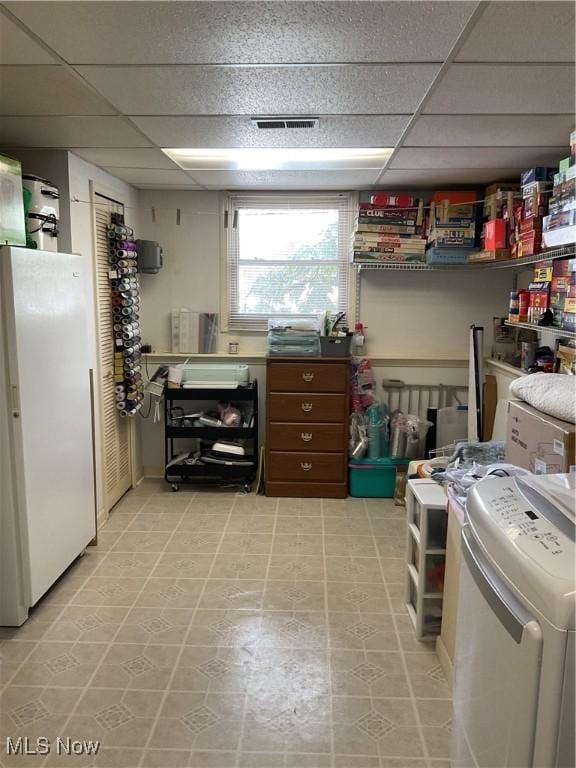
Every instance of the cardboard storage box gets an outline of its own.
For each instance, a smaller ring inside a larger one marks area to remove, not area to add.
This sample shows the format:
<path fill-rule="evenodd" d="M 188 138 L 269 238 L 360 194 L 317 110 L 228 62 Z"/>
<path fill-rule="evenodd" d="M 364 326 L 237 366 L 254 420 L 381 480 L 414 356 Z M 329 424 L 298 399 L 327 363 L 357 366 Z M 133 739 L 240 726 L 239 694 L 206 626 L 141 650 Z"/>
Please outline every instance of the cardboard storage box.
<path fill-rule="evenodd" d="M 508 406 L 506 457 L 508 462 L 537 474 L 567 473 L 576 463 L 575 452 L 575 441 L 576 425 L 553 418 L 520 401 L 509 401 Z"/>

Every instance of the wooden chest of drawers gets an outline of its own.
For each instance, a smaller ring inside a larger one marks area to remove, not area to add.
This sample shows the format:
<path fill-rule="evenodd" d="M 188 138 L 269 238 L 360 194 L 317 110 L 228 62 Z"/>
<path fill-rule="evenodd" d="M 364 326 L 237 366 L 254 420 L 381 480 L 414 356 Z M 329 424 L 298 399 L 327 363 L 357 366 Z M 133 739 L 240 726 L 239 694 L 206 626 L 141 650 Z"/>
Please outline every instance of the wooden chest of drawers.
<path fill-rule="evenodd" d="M 349 382 L 349 358 L 300 358 L 288 357 L 267 359 L 266 446 L 266 492 L 267 496 L 343 498 L 347 496 L 347 486 Z"/>

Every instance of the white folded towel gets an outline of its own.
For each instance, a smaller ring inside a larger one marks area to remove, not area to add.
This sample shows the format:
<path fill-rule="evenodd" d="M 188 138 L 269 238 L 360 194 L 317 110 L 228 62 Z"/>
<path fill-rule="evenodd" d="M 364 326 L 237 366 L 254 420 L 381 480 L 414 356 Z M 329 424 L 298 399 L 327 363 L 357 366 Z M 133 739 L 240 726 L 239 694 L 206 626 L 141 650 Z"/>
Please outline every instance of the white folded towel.
<path fill-rule="evenodd" d="M 576 376 L 562 374 L 537 373 L 515 379 L 510 385 L 510 393 L 538 410 L 560 420 L 576 423 Z"/>

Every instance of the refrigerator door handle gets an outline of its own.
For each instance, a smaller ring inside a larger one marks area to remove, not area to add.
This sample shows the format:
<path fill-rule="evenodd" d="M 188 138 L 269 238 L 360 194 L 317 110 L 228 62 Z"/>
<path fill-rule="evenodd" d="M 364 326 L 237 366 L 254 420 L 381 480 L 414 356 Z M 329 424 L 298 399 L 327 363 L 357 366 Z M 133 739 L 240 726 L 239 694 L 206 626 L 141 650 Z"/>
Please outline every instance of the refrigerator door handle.
<path fill-rule="evenodd" d="M 91 434 L 92 456 L 93 488 L 94 509 L 95 531 L 95 536 L 97 536 L 97 502 L 96 497 L 97 481 L 96 458 L 96 442 L 95 419 L 95 398 L 94 375 L 94 368 L 89 368 L 89 383 L 90 405 Z"/>
<path fill-rule="evenodd" d="M 471 574 L 480 591 L 500 622 L 517 644 L 521 644 L 524 631 L 533 622 L 537 624 L 535 619 L 516 598 L 481 555 L 474 543 L 468 527 L 464 526 L 461 534 L 463 547 L 462 552 Z"/>

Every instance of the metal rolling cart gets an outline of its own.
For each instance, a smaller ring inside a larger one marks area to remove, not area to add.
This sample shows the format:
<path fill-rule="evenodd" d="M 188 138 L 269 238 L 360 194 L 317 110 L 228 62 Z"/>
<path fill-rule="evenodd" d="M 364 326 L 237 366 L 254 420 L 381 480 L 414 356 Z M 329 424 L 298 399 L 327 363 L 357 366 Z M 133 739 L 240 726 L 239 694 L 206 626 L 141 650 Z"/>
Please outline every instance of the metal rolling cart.
<path fill-rule="evenodd" d="M 178 491 L 183 482 L 194 482 L 225 486 L 239 486 L 249 491 L 256 476 L 258 465 L 258 391 L 257 380 L 249 384 L 235 388 L 165 388 L 164 395 L 165 454 L 165 480 L 172 485 L 172 491 Z M 251 426 L 180 426 L 175 424 L 171 415 L 174 408 L 187 402 L 196 404 L 201 401 L 214 403 L 220 401 L 247 404 L 251 405 Z M 246 440 L 250 447 L 241 459 L 249 464 L 239 466 L 232 461 L 221 463 L 204 463 L 201 459 L 193 463 L 168 464 L 180 453 L 175 450 L 175 442 L 191 438 L 209 442 L 225 440 Z"/>

